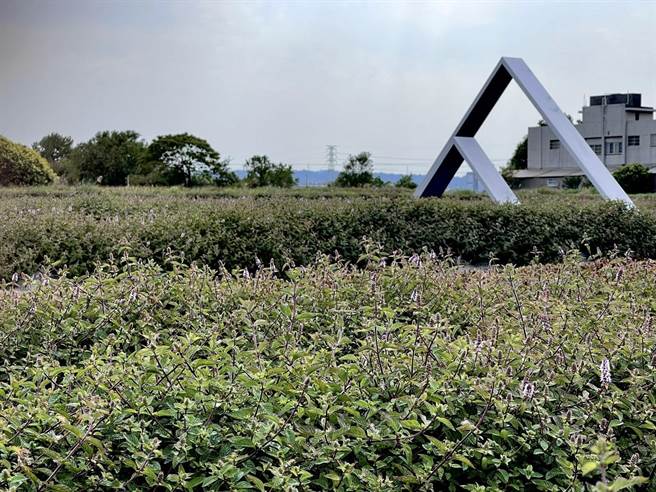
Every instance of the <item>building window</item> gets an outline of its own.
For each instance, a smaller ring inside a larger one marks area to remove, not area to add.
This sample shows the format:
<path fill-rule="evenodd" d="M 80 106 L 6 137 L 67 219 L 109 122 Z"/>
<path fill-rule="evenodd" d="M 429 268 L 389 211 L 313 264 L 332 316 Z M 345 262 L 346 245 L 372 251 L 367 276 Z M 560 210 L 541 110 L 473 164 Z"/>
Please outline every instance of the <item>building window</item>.
<path fill-rule="evenodd" d="M 548 178 L 547 181 L 547 187 L 554 188 L 558 188 L 559 186 L 559 180 L 556 178 Z"/>
<path fill-rule="evenodd" d="M 602 145 L 600 144 L 590 144 L 590 146 L 594 153 L 598 155 L 601 155 L 602 151 Z"/>
<path fill-rule="evenodd" d="M 629 137 L 628 135 L 627 146 L 639 146 L 640 144 L 640 136 L 638 135 L 630 135 Z"/>
<path fill-rule="evenodd" d="M 638 121 L 640 116 L 640 113 L 636 112 L 635 115 L 635 120 Z"/>
<path fill-rule="evenodd" d="M 550 140 L 549 143 L 549 149 L 560 149 L 560 141 L 558 140 Z"/>
<path fill-rule="evenodd" d="M 651 134 L 650 137 L 650 146 L 652 147 L 656 147 L 656 134 Z"/>
<path fill-rule="evenodd" d="M 622 142 L 607 142 L 606 145 L 606 154 L 609 155 L 615 155 L 622 154 L 623 150 L 623 147 Z"/>

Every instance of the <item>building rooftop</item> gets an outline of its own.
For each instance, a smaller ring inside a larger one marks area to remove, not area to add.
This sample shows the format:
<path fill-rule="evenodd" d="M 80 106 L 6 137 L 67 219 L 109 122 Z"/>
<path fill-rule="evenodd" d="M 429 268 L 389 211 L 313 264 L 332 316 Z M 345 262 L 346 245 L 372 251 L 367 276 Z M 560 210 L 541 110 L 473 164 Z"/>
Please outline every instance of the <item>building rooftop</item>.
<path fill-rule="evenodd" d="M 617 92 L 612 94 L 606 94 L 599 96 L 590 96 L 590 106 L 600 106 L 604 104 L 621 104 L 626 106 L 627 111 L 636 111 L 653 113 L 655 109 L 650 106 L 642 106 L 642 95 L 635 92 Z"/>
<path fill-rule="evenodd" d="M 590 106 L 612 105 L 619 104 L 624 105 L 628 111 L 639 112 L 654 112 L 654 107 L 645 107 L 641 106 L 641 93 L 611 93 L 613 94 L 598 95 L 590 97 Z"/>
<path fill-rule="evenodd" d="M 641 107 L 641 93 L 614 93 L 612 94 L 590 96 L 590 106 L 599 106 L 605 103 L 606 105 L 615 104 L 623 104 L 628 107 Z"/>

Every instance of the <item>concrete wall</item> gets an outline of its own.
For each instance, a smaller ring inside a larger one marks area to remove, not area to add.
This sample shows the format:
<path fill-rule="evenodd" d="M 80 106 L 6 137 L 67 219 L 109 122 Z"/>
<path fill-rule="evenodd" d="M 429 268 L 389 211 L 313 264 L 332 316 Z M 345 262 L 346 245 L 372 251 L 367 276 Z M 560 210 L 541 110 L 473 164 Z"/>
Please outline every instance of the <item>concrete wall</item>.
<path fill-rule="evenodd" d="M 550 140 L 558 140 L 549 127 L 545 126 L 534 127 L 529 128 L 528 139 L 528 162 L 527 167 L 530 169 L 552 169 L 566 167 L 577 167 L 576 163 L 562 145 L 557 149 L 550 149 Z"/>
<path fill-rule="evenodd" d="M 656 145 L 651 147 L 651 135 L 656 135 L 656 120 L 649 120 L 645 117 L 650 115 L 640 114 L 644 120 L 627 119 L 626 125 L 627 127 L 627 136 L 636 135 L 640 136 L 640 142 L 639 146 L 631 146 L 627 144 L 626 151 L 628 163 L 637 162 L 648 164 L 656 164 Z"/>
<path fill-rule="evenodd" d="M 530 127 L 528 130 L 527 153 L 527 169 L 538 169 L 542 168 L 542 152 L 543 148 L 542 144 L 543 140 L 542 133 L 542 126 Z"/>
<path fill-rule="evenodd" d="M 624 129 L 626 118 L 626 108 L 624 104 L 614 104 L 616 105 L 598 106 L 587 106 L 583 107 L 582 118 L 583 123 L 582 134 L 585 137 L 601 137 L 602 133 L 602 125 L 605 126 L 605 136 L 622 136 L 624 133 Z M 604 111 L 605 113 L 605 125 L 604 122 Z"/>
<path fill-rule="evenodd" d="M 521 180 L 521 184 L 520 188 L 532 188 L 545 187 L 562 188 L 562 178 L 525 178 Z M 556 186 L 552 185 L 556 184 Z"/>

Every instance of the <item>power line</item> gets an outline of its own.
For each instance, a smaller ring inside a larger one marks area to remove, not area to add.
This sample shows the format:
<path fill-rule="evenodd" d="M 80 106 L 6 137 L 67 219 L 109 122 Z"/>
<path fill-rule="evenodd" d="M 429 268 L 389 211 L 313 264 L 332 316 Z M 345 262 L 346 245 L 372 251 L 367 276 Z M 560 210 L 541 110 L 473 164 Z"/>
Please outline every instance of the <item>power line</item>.
<path fill-rule="evenodd" d="M 424 162 L 434 160 L 435 157 L 427 158 L 422 158 L 404 157 L 392 156 L 382 155 L 372 154 L 371 157 L 377 159 L 391 159 L 409 161 L 419 161 Z"/>
<path fill-rule="evenodd" d="M 406 157 L 396 156 L 380 155 L 372 153 L 371 156 L 372 159 L 392 159 L 402 161 L 410 161 L 431 163 L 435 160 L 436 156 L 422 158 L 414 157 Z M 494 162 L 506 162 L 511 159 L 509 158 L 491 158 L 490 160 Z M 338 154 L 343 155 L 351 155 L 346 152 L 338 152 Z M 402 162 L 398 164 L 403 164 Z"/>

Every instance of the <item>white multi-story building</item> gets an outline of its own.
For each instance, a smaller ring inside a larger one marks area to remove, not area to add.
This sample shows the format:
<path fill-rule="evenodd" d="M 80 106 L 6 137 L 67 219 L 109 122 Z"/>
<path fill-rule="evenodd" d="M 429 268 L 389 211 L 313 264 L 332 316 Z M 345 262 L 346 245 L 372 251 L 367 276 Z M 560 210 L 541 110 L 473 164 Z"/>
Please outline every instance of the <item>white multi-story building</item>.
<path fill-rule="evenodd" d="M 604 164 L 612 171 L 627 163 L 641 163 L 656 173 L 656 121 L 654 117 L 654 108 L 641 106 L 641 94 L 627 93 L 591 97 L 589 106 L 583 106 L 581 120 L 575 126 Z M 528 128 L 528 156 L 527 169 L 518 170 L 513 175 L 521 181 L 522 187 L 536 187 L 540 186 L 561 187 L 563 178 L 570 176 L 583 176 L 583 173 L 547 125 Z"/>

